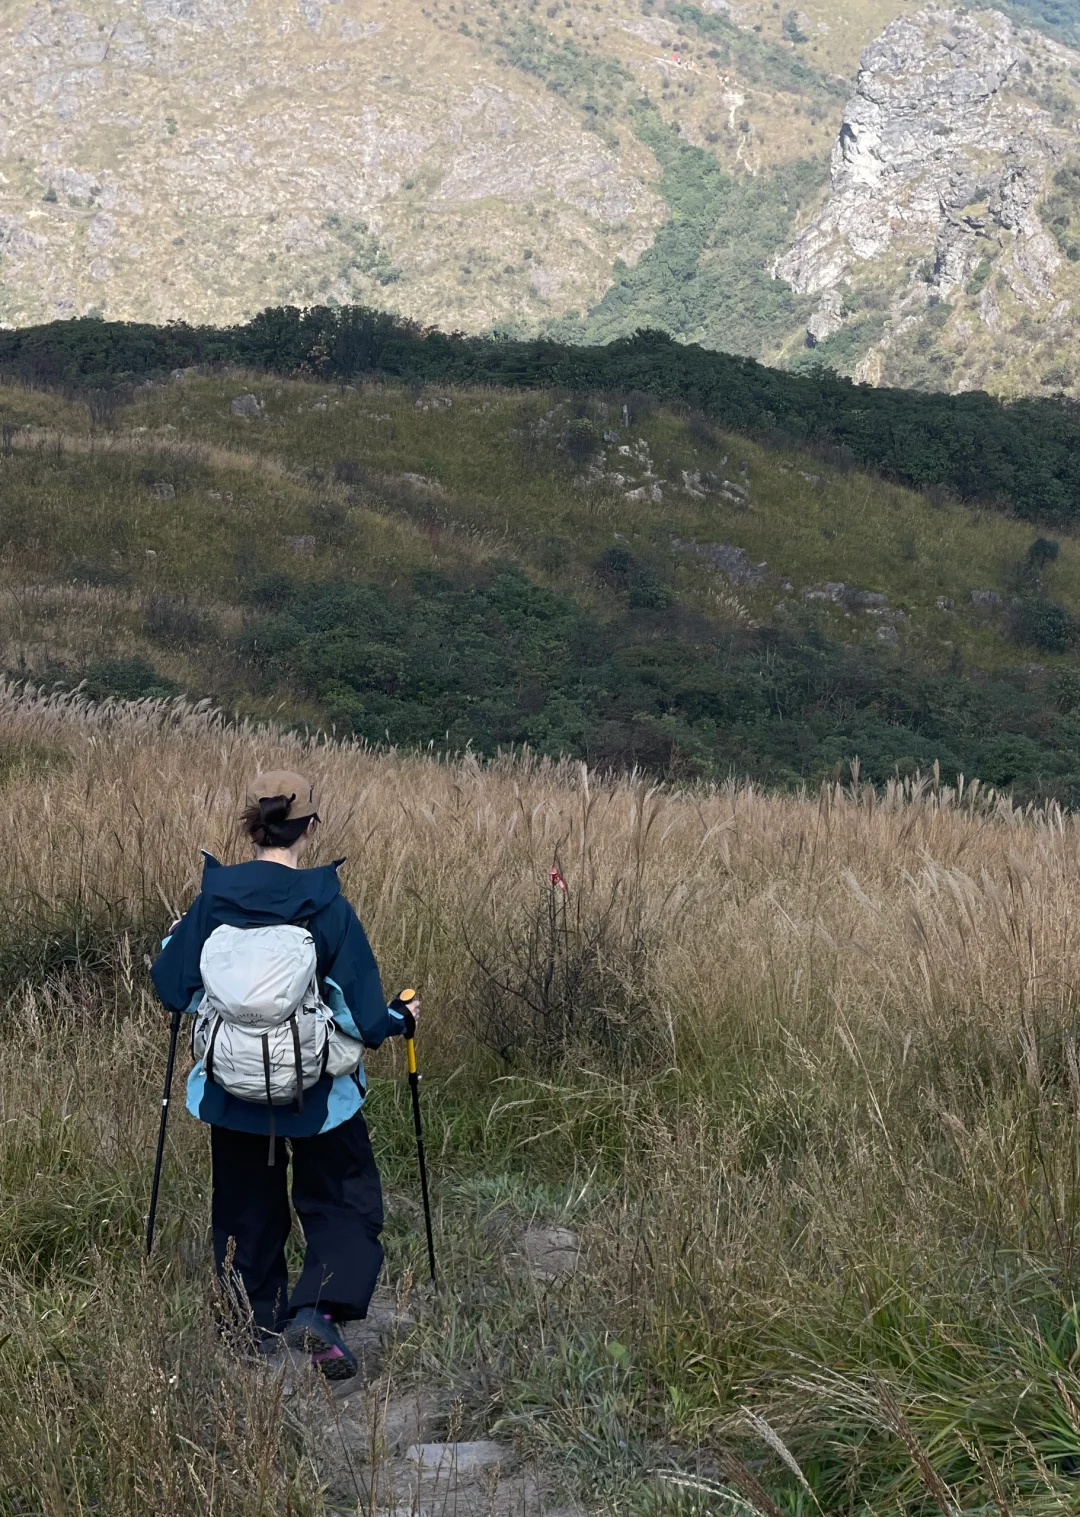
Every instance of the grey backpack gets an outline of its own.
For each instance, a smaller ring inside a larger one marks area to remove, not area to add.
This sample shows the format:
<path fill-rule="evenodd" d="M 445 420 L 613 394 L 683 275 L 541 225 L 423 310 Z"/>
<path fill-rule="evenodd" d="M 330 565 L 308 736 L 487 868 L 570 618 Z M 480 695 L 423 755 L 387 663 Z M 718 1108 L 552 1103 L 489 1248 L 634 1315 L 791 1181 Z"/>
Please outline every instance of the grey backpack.
<path fill-rule="evenodd" d="M 269 1105 L 273 1141 L 274 1107 L 289 1104 L 302 1111 L 304 1093 L 325 1075 L 351 1074 L 361 1065 L 362 1050 L 359 1041 L 340 1032 L 319 990 L 315 945 L 310 932 L 301 925 L 285 924 L 247 928 L 219 925 L 204 943 L 199 964 L 205 996 L 197 1012 L 192 1037 L 192 1056 L 203 1061 L 206 1078 L 239 1098 Z"/>

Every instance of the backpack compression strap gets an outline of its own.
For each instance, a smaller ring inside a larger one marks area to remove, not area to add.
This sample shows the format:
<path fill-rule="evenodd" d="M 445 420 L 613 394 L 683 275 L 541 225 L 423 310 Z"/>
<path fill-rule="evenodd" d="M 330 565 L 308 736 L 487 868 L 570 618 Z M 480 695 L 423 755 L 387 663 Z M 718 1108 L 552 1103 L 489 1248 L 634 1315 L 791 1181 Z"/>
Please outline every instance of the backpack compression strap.
<path fill-rule="evenodd" d="M 293 1104 L 294 1110 L 298 1113 L 302 1113 L 304 1108 L 304 1096 L 301 1045 L 298 1027 L 297 1015 L 294 1011 L 290 1020 L 292 1035 L 296 1081 L 296 1096 Z"/>
<path fill-rule="evenodd" d="M 214 1083 L 213 1064 L 216 1040 L 221 1027 L 221 1018 L 217 1017 L 214 1021 L 203 1062 L 206 1078 L 209 1083 Z"/>
<path fill-rule="evenodd" d="M 275 1163 L 276 1137 L 275 1114 L 271 1091 L 270 1063 L 269 1044 L 268 1034 L 264 1032 L 262 1036 L 262 1045 L 264 1077 L 269 1113 L 269 1132 L 268 1167 L 273 1167 Z"/>

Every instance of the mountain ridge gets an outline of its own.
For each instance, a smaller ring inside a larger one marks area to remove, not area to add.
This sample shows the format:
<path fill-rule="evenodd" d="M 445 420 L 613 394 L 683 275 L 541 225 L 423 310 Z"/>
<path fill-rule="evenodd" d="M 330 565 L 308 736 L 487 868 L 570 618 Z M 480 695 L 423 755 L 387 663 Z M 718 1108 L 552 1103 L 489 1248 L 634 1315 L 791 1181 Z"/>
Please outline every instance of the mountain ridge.
<path fill-rule="evenodd" d="M 1080 245 L 1080 178 L 1069 151 L 1070 125 L 1080 119 L 1080 55 L 1018 18 L 1028 12 L 904 7 L 889 0 L 852 0 L 787 12 L 772 1 L 603 0 L 589 9 L 561 0 L 429 0 L 20 0 L 0 23 L 0 323 L 15 327 L 78 314 L 229 324 L 270 305 L 369 304 L 445 328 L 603 342 L 644 327 L 792 367 L 823 364 L 874 382 L 1003 393 L 1077 391 L 1070 350 Z M 999 53 L 1010 65 L 978 109 L 977 130 L 920 121 L 951 99 L 947 86 L 933 92 L 945 38 L 960 34 L 971 58 L 966 74 L 984 80 Z M 902 139 L 914 131 L 918 150 L 882 166 L 875 220 L 886 229 L 870 257 L 836 257 L 868 209 L 849 184 L 875 157 L 850 146 L 876 132 L 879 153 Z M 1023 194 L 1017 230 L 999 183 L 979 208 L 959 203 L 960 185 L 981 193 L 987 154 L 1015 161 Z M 867 86 L 888 83 L 896 109 L 884 123 L 869 120 Z M 1039 19 L 1066 36 L 1075 20 L 1067 4 Z"/>

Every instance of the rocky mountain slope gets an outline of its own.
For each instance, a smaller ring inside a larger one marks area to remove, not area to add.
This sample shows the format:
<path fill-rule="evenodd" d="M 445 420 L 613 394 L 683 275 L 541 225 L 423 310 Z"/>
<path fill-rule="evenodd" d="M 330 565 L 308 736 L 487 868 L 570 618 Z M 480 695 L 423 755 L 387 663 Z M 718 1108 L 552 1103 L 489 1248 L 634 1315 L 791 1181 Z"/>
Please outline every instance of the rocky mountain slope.
<path fill-rule="evenodd" d="M 90 312 L 121 318 L 236 321 L 269 304 L 369 303 L 454 329 L 542 332 L 595 341 L 654 324 L 682 338 L 798 366 L 819 361 L 876 381 L 1005 391 L 1076 388 L 1069 346 L 1080 243 L 1080 161 L 1071 148 L 1080 114 L 1080 54 L 1067 47 L 1072 5 L 1020 12 L 913 9 L 896 0 L 811 0 L 791 11 L 778 0 L 596 0 L 141 0 L 10 0 L 0 16 L 0 323 L 11 326 Z"/>
<path fill-rule="evenodd" d="M 848 104 L 832 157 L 829 198 L 773 269 L 796 290 L 821 297 L 808 325 L 810 339 L 851 355 L 864 350 L 854 370 L 859 378 L 900 383 L 928 377 L 952 388 L 990 387 L 1007 365 L 1022 388 L 1071 384 L 1072 313 L 1079 291 L 1080 229 L 1075 198 L 1080 178 L 1075 130 L 1080 55 L 991 11 L 927 10 L 895 20 L 864 53 L 854 95 Z"/>

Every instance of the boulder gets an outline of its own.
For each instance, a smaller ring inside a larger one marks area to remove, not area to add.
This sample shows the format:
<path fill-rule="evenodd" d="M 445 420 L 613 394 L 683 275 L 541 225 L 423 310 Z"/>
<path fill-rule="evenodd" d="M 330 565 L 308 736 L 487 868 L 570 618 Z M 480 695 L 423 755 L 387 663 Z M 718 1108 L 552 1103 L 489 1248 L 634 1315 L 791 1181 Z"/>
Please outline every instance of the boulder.
<path fill-rule="evenodd" d="M 234 416 L 245 419 L 250 419 L 259 415 L 263 408 L 262 402 L 253 394 L 247 393 L 234 398 L 231 403 L 231 411 Z"/>
<path fill-rule="evenodd" d="M 563 1227 L 534 1225 L 527 1229 L 522 1240 L 522 1250 L 535 1278 L 551 1280 L 566 1277 L 575 1273 L 581 1261 L 580 1244 L 577 1233 Z"/>
<path fill-rule="evenodd" d="M 418 492 L 431 495 L 444 496 L 446 492 L 442 484 L 437 480 L 415 472 L 403 472 L 400 477 L 401 482 Z"/>
<path fill-rule="evenodd" d="M 762 583 L 767 573 L 767 562 L 751 563 L 746 549 L 724 543 L 699 543 L 695 542 L 681 543 L 675 539 L 674 546 L 687 548 L 708 560 L 734 584 L 753 587 Z"/>

